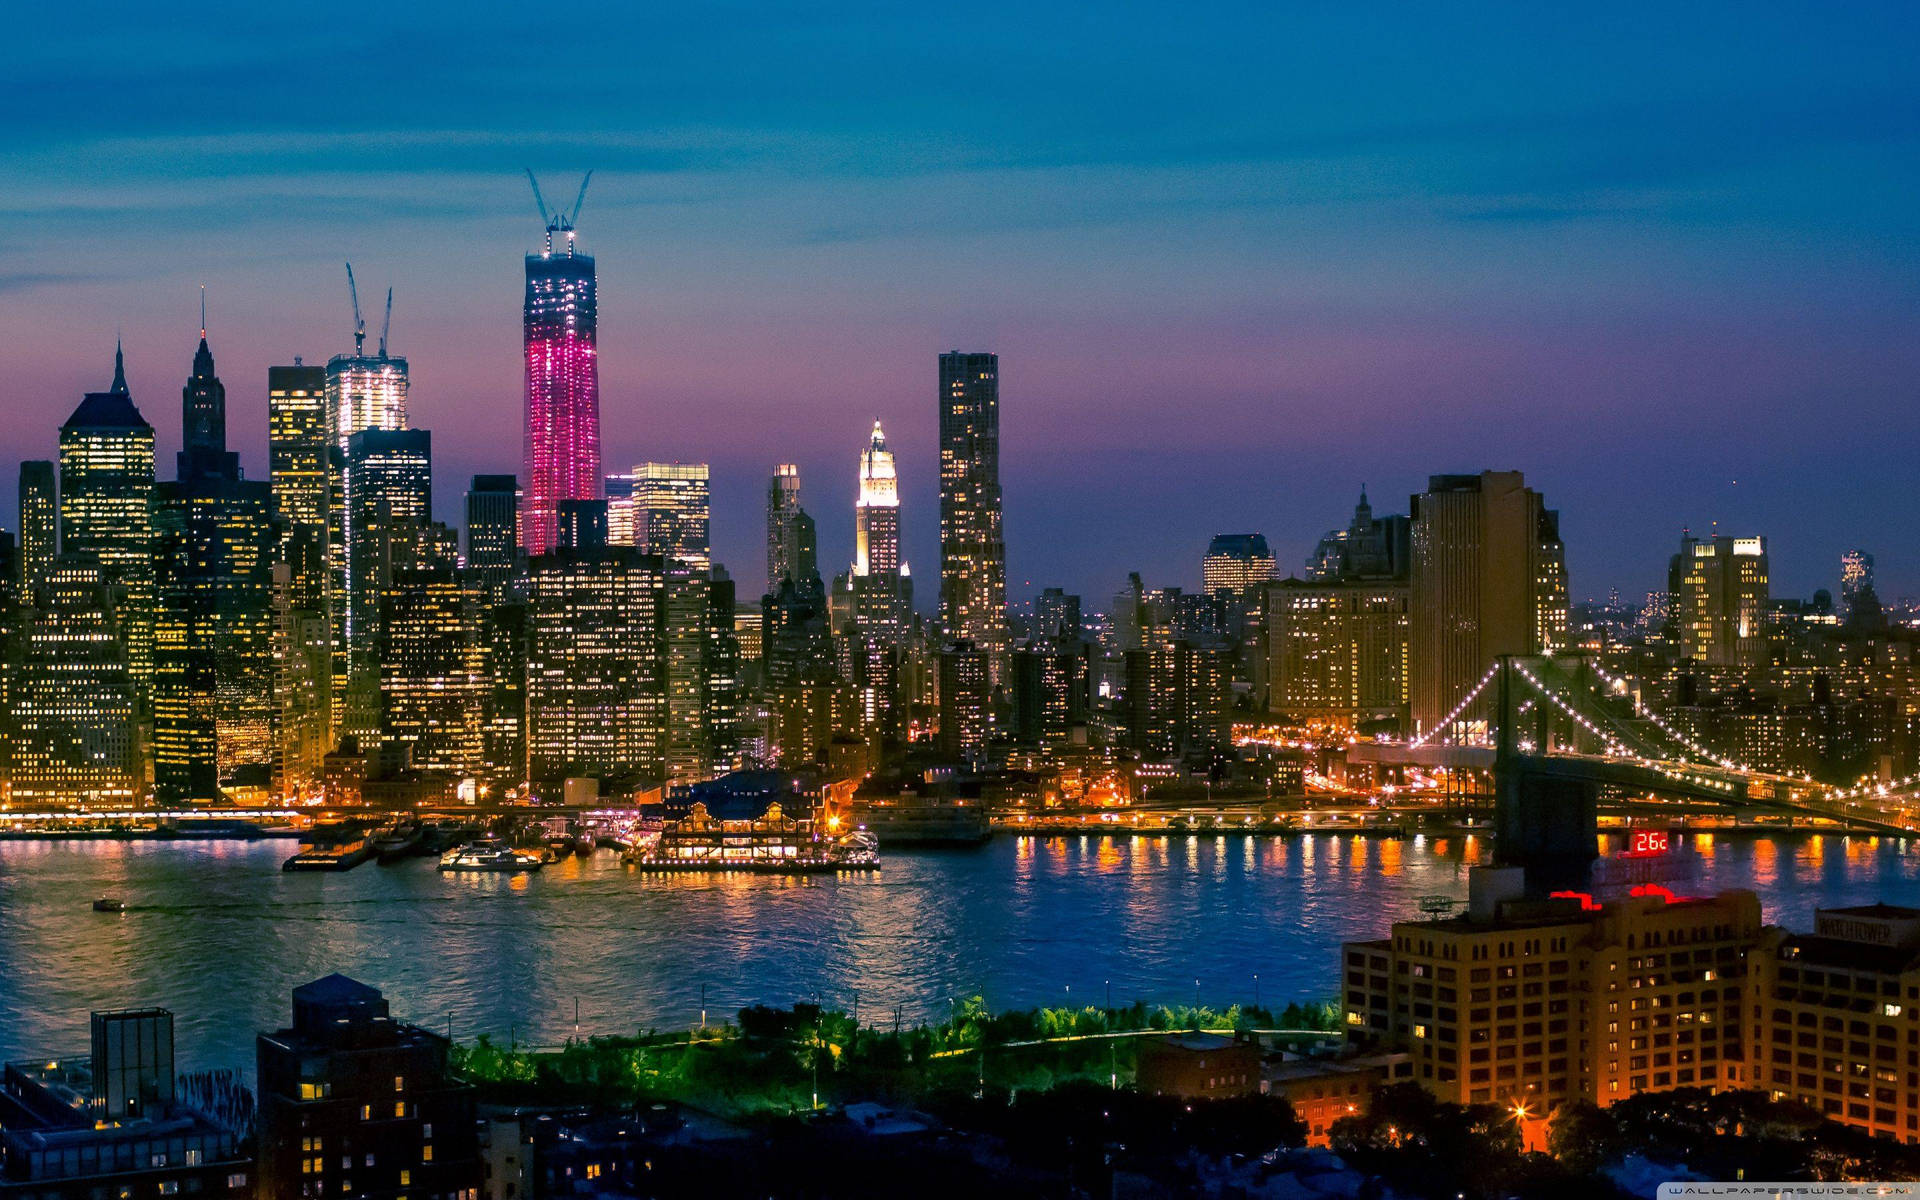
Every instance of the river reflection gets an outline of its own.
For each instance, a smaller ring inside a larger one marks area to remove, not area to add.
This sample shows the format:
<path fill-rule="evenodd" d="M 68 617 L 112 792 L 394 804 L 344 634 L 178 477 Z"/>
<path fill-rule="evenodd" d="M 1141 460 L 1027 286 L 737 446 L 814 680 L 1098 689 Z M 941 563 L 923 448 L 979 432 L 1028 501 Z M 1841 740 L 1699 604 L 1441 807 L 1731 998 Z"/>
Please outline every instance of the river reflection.
<path fill-rule="evenodd" d="M 384 989 L 400 1015 L 469 1037 L 484 1031 L 547 1045 L 569 1036 L 577 999 L 583 1029 L 611 1032 L 696 1023 L 704 987 L 709 1013 L 810 999 L 850 1006 L 857 990 L 863 1015 L 936 1016 L 953 997 L 982 993 L 994 1007 L 1100 1000 L 1186 1001 L 1228 1002 L 1250 998 L 1256 973 L 1267 1001 L 1333 996 L 1340 940 L 1383 935 L 1391 920 L 1417 918 L 1422 896 L 1465 897 L 1467 870 L 1490 850 L 1486 838 L 1458 836 L 1381 840 L 1350 837 L 1139 839 L 1086 836 L 998 839 L 980 850 L 889 853 L 879 874 L 838 878 L 634 875 L 609 854 L 557 864 L 535 876 L 441 875 L 429 859 L 335 875 L 281 873 L 288 843 L 0 842 L 0 1058 L 81 1049 L 89 1010 L 159 1003 L 176 1011 L 181 1061 L 200 1066 L 250 1064 L 253 1032 L 286 1021 L 291 987 L 338 969 Z M 1893 839 L 1824 837 L 1777 841 L 1701 837 L 1684 842 L 1677 891 L 1751 887 L 1761 893 L 1768 919 L 1805 927 L 1815 906 L 1882 900 L 1920 905 L 1920 856 Z M 94 914 L 89 902 L 104 894 L 126 901 L 126 914 Z"/>

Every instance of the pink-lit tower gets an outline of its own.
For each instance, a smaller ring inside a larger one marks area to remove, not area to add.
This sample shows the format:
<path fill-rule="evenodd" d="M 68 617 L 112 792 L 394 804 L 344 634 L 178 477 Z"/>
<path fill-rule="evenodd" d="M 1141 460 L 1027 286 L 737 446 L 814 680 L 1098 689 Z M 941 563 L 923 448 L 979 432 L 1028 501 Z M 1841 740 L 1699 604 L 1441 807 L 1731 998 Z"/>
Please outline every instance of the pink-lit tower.
<path fill-rule="evenodd" d="M 596 277 L 593 257 L 576 252 L 574 226 L 591 171 L 570 214 L 548 210 L 534 180 L 534 191 L 545 225 L 545 249 L 526 257 L 524 324 L 526 363 L 526 418 L 524 496 L 519 516 L 521 545 L 530 556 L 546 553 L 556 545 L 557 512 L 560 501 L 604 498 L 599 435 Z"/>

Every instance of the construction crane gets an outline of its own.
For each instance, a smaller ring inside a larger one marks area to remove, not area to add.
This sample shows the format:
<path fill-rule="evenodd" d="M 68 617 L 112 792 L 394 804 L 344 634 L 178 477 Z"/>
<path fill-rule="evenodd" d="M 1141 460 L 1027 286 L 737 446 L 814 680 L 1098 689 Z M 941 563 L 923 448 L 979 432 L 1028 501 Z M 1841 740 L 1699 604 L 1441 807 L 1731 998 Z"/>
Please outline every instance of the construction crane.
<path fill-rule="evenodd" d="M 392 300 L 392 287 L 388 288 L 382 331 L 378 345 L 379 357 L 383 360 L 387 358 L 387 345 L 391 322 Z"/>
<path fill-rule="evenodd" d="M 357 289 L 351 264 L 349 261 L 346 266 L 354 317 L 355 357 L 362 355 L 366 333 L 366 326 L 361 314 L 357 296 Z"/>
<path fill-rule="evenodd" d="M 551 254 L 555 233 L 566 233 L 571 246 L 572 235 L 593 171 L 589 170 L 584 176 L 571 213 L 564 213 L 558 210 L 550 210 L 546 204 L 538 183 L 531 169 L 527 167 L 526 171 L 547 236 L 547 253 Z"/>

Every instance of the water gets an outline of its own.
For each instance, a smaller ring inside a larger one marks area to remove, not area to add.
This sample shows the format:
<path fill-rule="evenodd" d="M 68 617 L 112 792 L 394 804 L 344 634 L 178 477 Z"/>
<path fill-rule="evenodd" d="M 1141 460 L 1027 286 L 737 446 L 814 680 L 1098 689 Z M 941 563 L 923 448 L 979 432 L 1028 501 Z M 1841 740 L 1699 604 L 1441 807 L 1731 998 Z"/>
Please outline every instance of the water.
<path fill-rule="evenodd" d="M 553 1045 L 573 1033 L 576 1000 L 583 1032 L 684 1028 L 699 1021 L 703 987 L 711 1020 L 754 1002 L 854 1004 L 867 1021 L 939 1016 L 951 998 L 981 993 L 993 1007 L 1106 1001 L 1180 1002 L 1252 1000 L 1276 1004 L 1336 995 L 1339 941 L 1384 935 L 1391 920 L 1418 917 L 1421 896 L 1465 897 L 1467 868 L 1487 854 L 1485 841 L 1462 837 L 1136 840 L 1092 837 L 998 839 L 976 850 L 888 853 L 881 873 L 850 877 L 644 876 L 625 870 L 611 853 L 563 862 L 533 876 L 441 875 L 430 858 L 330 875 L 280 872 L 290 842 L 0 842 L 0 1058 L 38 1057 L 85 1049 L 89 1010 L 155 1004 L 174 1010 L 182 1065 L 251 1067 L 253 1033 L 287 1023 L 292 987 L 337 970 L 382 988 L 398 1015 L 469 1038 L 483 1032 Z M 1694 837 L 1681 892 L 1749 886 L 1761 894 L 1768 920 L 1806 928 L 1814 906 L 1875 901 L 1920 904 L 1920 855 L 1912 843 L 1879 838 L 1715 839 Z M 126 901 L 126 914 L 96 914 L 88 906 L 102 894 Z"/>

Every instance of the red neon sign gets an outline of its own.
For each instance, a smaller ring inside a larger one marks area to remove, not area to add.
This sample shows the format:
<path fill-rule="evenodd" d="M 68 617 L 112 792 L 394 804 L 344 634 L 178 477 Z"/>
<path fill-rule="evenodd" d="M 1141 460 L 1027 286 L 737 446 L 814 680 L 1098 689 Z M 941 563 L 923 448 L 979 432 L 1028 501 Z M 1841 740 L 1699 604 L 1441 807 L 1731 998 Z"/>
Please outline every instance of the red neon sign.
<path fill-rule="evenodd" d="M 1628 845 L 1622 856 L 1632 858 L 1655 857 L 1667 854 L 1671 849 L 1671 835 L 1667 830 L 1631 830 L 1628 839 Z"/>

